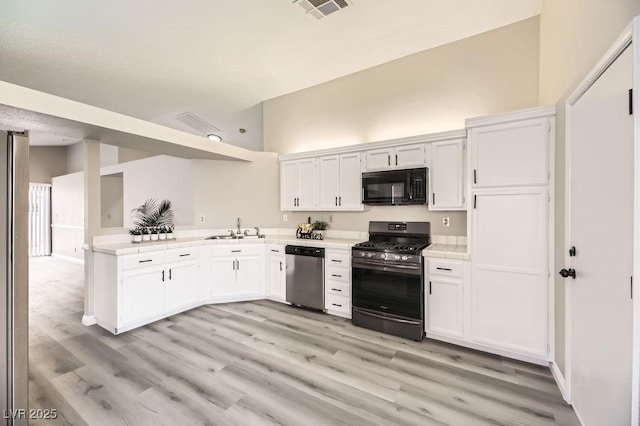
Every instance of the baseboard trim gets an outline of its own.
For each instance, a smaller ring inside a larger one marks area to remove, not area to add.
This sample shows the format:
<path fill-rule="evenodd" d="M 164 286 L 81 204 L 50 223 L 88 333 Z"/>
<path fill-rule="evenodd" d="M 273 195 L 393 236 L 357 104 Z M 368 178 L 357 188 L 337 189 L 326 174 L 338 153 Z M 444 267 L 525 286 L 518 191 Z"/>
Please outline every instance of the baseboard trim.
<path fill-rule="evenodd" d="M 550 367 L 552 374 L 564 399 L 567 403 L 571 403 L 570 402 L 567 397 L 566 390 L 566 384 L 565 379 L 559 367 L 556 362 L 551 362 Z"/>
<path fill-rule="evenodd" d="M 52 253 L 51 256 L 52 257 L 63 260 L 78 264 L 84 264 L 84 260 L 56 253 Z"/>
<path fill-rule="evenodd" d="M 91 316 L 83 315 L 82 320 L 82 324 L 86 326 L 89 326 L 97 324 L 97 319 L 93 316 Z"/>

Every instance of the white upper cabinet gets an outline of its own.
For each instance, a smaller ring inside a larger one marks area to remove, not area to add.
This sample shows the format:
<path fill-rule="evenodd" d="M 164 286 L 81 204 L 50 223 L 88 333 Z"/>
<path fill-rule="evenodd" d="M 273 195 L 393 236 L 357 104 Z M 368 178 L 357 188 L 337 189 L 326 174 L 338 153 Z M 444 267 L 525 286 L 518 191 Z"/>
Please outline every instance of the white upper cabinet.
<path fill-rule="evenodd" d="M 429 210 L 464 210 L 464 139 L 431 143 L 431 153 L 432 157 L 430 171 L 429 187 L 430 197 Z"/>
<path fill-rule="evenodd" d="M 321 157 L 319 160 L 319 207 L 322 209 L 337 209 L 338 205 L 338 198 L 340 190 L 340 167 L 339 165 L 340 159 L 338 155 L 333 156 Z"/>
<path fill-rule="evenodd" d="M 469 142 L 471 174 L 471 184 L 473 188 L 488 187 L 502 187 L 540 185 L 547 185 L 549 178 L 549 136 L 553 127 L 554 119 L 550 117 L 545 117 L 506 123 L 474 127 L 469 130 Z"/>
<path fill-rule="evenodd" d="M 380 149 L 366 151 L 366 170 L 369 171 L 422 167 L 426 166 L 426 146 L 423 142 L 418 144 L 404 145 Z"/>
<path fill-rule="evenodd" d="M 363 210 L 363 206 L 361 200 L 361 170 L 360 153 L 349 153 L 351 154 L 336 155 L 320 157 L 318 161 L 319 166 L 318 181 L 318 186 L 319 198 L 318 209 L 338 211 L 341 210 Z"/>
<path fill-rule="evenodd" d="M 281 210 L 307 210 L 314 209 L 316 205 L 315 189 L 316 175 L 315 170 L 317 161 L 313 158 L 281 162 Z"/>
<path fill-rule="evenodd" d="M 340 197 L 339 202 L 341 210 L 363 210 L 362 197 L 362 184 L 361 161 L 361 153 L 351 153 L 349 154 L 344 154 L 340 156 Z"/>

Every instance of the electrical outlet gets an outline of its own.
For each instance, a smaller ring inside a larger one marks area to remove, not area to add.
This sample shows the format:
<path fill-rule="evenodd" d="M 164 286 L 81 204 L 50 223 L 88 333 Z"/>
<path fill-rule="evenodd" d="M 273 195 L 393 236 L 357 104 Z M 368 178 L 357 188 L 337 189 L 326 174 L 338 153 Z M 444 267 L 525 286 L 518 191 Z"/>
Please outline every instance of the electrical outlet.
<path fill-rule="evenodd" d="M 331 223 L 333 222 L 333 216 L 334 215 L 330 214 L 328 216 L 328 222 Z"/>
<path fill-rule="evenodd" d="M 206 217 L 205 219 L 205 215 L 201 215 L 200 218 L 200 223 L 205 223 Z"/>
<path fill-rule="evenodd" d="M 444 227 L 449 227 L 450 225 L 450 217 L 444 217 L 442 222 Z"/>
<path fill-rule="evenodd" d="M 287 222 L 288 220 L 288 216 L 287 214 L 283 214 L 283 222 Z"/>

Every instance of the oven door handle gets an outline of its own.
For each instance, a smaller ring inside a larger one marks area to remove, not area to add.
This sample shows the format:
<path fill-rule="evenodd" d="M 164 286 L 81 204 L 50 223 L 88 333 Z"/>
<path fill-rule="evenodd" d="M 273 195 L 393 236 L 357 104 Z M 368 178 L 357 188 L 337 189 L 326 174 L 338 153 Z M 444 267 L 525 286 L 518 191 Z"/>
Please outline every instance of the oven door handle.
<path fill-rule="evenodd" d="M 389 264 L 382 262 L 373 262 L 369 261 L 365 262 L 360 262 L 354 258 L 352 261 L 352 267 L 357 268 L 373 270 L 388 272 L 393 272 L 408 273 L 416 275 L 420 275 L 422 269 L 421 265 L 405 265 Z"/>
<path fill-rule="evenodd" d="M 366 315 L 386 320 L 388 320 L 400 323 L 409 324 L 420 324 L 420 321 L 411 320 L 407 320 L 391 317 L 385 316 L 380 314 L 376 314 L 371 312 L 359 309 L 354 307 L 353 310 L 354 310 L 364 315 Z"/>

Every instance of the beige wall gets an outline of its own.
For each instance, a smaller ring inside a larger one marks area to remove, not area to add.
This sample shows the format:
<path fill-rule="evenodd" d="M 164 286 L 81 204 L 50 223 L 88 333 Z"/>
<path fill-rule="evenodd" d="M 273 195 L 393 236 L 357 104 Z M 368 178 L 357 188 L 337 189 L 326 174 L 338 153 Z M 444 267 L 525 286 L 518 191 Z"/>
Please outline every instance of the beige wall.
<path fill-rule="evenodd" d="M 123 191 L 124 181 L 122 172 L 117 174 L 107 175 L 100 176 L 101 185 L 100 189 L 101 201 L 101 215 L 100 228 L 120 228 L 124 226 Z"/>
<path fill-rule="evenodd" d="M 80 142 L 75 144 L 67 146 L 67 174 L 75 173 L 83 171 L 84 167 L 85 152 L 84 143 Z"/>
<path fill-rule="evenodd" d="M 241 226 L 245 228 L 257 226 L 261 228 L 268 227 L 279 227 L 281 223 L 281 215 L 279 209 L 279 164 L 275 153 L 259 153 L 255 161 L 250 163 L 227 161 L 193 160 L 195 213 L 194 222 L 198 227 L 209 228 L 222 228 L 235 229 L 237 216 L 241 218 Z M 200 222 L 200 215 L 205 215 L 205 223 Z"/>
<path fill-rule="evenodd" d="M 463 128 L 466 118 L 538 105 L 538 91 L 539 23 L 536 17 L 460 41 L 419 53 L 291 94 L 263 102 L 265 151 L 292 153 Z"/>
<path fill-rule="evenodd" d="M 556 191 L 555 270 L 559 270 L 564 264 L 566 245 L 564 237 L 565 227 L 564 215 L 565 183 L 565 117 L 564 104 L 565 100 L 605 52 L 635 15 L 640 14 L 640 3 L 636 0 L 544 0 L 540 20 L 540 100 L 542 104 L 557 103 L 556 166 Z M 562 372 L 565 372 L 565 314 L 564 279 L 556 278 L 556 360 Z"/>
<path fill-rule="evenodd" d="M 158 154 L 153 154 L 143 151 L 121 147 L 118 147 L 117 158 L 117 163 L 123 163 L 143 159 L 151 157 Z"/>
<path fill-rule="evenodd" d="M 30 146 L 30 182 L 37 183 L 51 183 L 51 177 L 63 175 L 67 173 L 67 146 Z"/>

